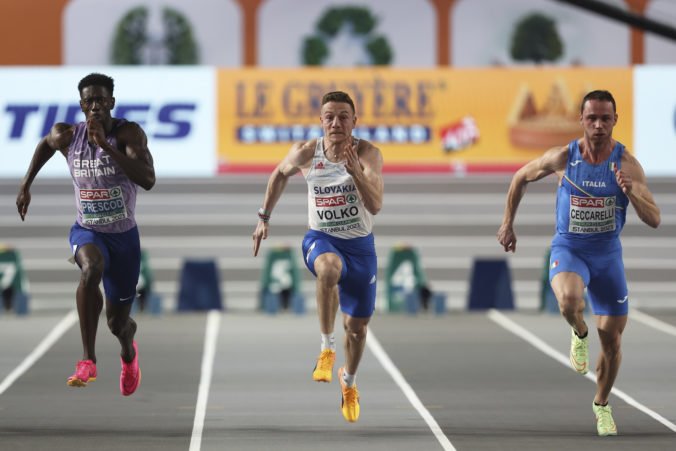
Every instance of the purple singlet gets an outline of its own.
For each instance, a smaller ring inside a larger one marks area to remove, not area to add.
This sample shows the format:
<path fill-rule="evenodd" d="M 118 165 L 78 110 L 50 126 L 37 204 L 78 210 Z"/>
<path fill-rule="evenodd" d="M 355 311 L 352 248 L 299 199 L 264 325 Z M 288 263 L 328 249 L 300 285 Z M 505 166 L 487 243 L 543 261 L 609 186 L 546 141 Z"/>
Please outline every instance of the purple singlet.
<path fill-rule="evenodd" d="M 98 146 L 89 144 L 87 140 L 87 127 L 85 122 L 81 122 L 76 125 L 68 153 L 68 165 L 73 181 L 78 212 L 77 223 L 85 228 L 106 233 L 118 233 L 128 231 L 136 225 L 134 214 L 137 191 L 137 185 L 130 180 L 108 154 Z M 122 118 L 105 139 L 117 150 L 115 131 L 126 121 Z"/>

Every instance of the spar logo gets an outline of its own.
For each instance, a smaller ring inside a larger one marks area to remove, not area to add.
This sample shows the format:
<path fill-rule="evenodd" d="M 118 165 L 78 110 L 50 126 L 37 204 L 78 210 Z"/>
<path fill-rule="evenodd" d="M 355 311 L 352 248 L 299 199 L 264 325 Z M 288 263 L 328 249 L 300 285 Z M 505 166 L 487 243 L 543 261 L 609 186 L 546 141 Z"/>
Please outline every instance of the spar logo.
<path fill-rule="evenodd" d="M 346 196 L 340 195 L 342 196 L 323 197 L 319 197 L 315 198 L 315 202 L 317 207 L 327 207 L 342 206 L 346 205 Z M 354 195 L 350 195 L 349 197 Z"/>
<path fill-rule="evenodd" d="M 353 203 L 357 202 L 357 196 L 354 194 L 348 194 L 346 197 L 346 201 L 349 203 Z"/>
<path fill-rule="evenodd" d="M 593 208 L 604 208 L 606 205 L 606 199 L 602 198 L 588 198 L 575 196 L 571 196 L 571 205 L 580 207 Z"/>
<path fill-rule="evenodd" d="M 87 200 L 106 200 L 110 199 L 114 197 L 119 197 L 121 193 L 121 189 L 116 187 L 109 190 L 107 189 L 93 189 L 85 190 L 87 189 L 80 190 L 80 199 Z"/>

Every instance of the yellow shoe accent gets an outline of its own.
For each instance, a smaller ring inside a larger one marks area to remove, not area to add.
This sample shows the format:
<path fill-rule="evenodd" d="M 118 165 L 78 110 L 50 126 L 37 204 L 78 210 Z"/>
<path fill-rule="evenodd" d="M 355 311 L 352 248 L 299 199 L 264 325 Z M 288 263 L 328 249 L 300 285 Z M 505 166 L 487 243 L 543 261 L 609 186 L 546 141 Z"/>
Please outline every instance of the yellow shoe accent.
<path fill-rule="evenodd" d="M 327 382 L 331 382 L 332 378 L 332 372 L 335 360 L 335 351 L 328 349 L 324 349 L 321 353 L 317 359 L 317 363 L 313 372 L 313 380 Z"/>
<path fill-rule="evenodd" d="M 344 371 L 344 366 L 339 369 L 338 375 L 341 385 L 342 392 L 341 407 L 342 414 L 348 422 L 355 422 L 358 420 L 360 412 L 359 397 L 359 393 L 355 385 L 351 387 L 348 387 L 344 384 L 342 375 Z"/>
<path fill-rule="evenodd" d="M 610 405 L 603 406 L 597 405 L 593 402 L 593 408 L 596 418 L 598 435 L 601 436 L 617 435 L 617 428 L 611 414 L 612 410 Z"/>
<path fill-rule="evenodd" d="M 570 361 L 574 370 L 580 374 L 586 374 L 589 370 L 588 335 L 584 338 L 580 338 L 576 335 L 574 330 L 571 329 Z"/>

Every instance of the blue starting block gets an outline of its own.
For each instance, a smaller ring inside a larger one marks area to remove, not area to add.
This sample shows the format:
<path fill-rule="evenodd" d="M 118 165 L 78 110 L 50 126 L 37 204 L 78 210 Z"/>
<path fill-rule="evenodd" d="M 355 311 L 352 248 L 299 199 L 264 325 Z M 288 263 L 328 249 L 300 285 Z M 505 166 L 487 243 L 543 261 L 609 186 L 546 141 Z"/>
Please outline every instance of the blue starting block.
<path fill-rule="evenodd" d="M 222 299 L 220 289 L 220 279 L 218 269 L 215 260 L 186 260 L 183 265 L 180 282 L 180 288 L 177 311 L 200 311 L 216 309 L 223 310 Z"/>
<path fill-rule="evenodd" d="M 468 310 L 482 310 L 494 308 L 499 309 L 514 309 L 513 295 L 511 285 L 511 275 L 506 259 L 475 259 L 472 271 L 468 302 Z"/>

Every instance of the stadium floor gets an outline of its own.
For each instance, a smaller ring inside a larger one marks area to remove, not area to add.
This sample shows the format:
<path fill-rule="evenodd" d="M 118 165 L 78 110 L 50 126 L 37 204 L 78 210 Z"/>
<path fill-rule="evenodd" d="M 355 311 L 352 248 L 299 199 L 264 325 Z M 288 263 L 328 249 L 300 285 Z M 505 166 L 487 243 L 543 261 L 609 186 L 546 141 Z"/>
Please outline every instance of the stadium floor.
<path fill-rule="evenodd" d="M 102 319 L 97 336 L 98 379 L 84 388 L 71 388 L 65 384 L 82 352 L 75 313 L 41 313 L 24 317 L 0 316 L 0 450 L 62 450 L 85 449 L 110 450 L 221 450 L 463 450 L 672 450 L 676 441 L 676 364 L 673 351 L 676 340 L 676 311 L 666 311 L 657 319 L 632 310 L 624 336 L 622 366 L 610 401 L 620 436 L 598 438 L 591 406 L 596 384 L 561 364 L 567 360 L 569 329 L 557 314 L 518 312 L 453 312 L 443 315 L 375 314 L 357 380 L 361 396 L 361 415 L 357 424 L 346 423 L 339 410 L 340 394 L 335 374 L 345 355 L 339 346 L 333 383 L 313 383 L 310 374 L 320 347 L 316 314 L 224 312 L 159 315 L 136 314 L 142 382 L 137 392 L 129 398 L 119 394 L 119 346 Z M 593 366 L 598 352 L 598 335 L 590 334 L 590 352 Z"/>

